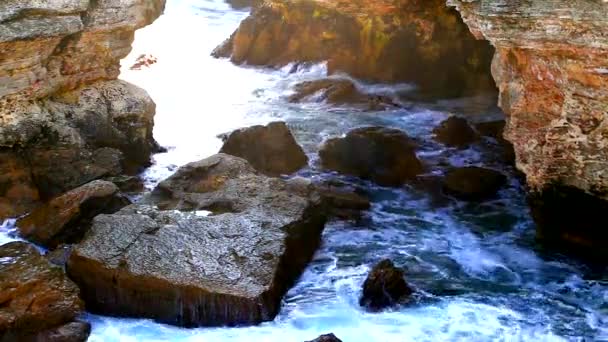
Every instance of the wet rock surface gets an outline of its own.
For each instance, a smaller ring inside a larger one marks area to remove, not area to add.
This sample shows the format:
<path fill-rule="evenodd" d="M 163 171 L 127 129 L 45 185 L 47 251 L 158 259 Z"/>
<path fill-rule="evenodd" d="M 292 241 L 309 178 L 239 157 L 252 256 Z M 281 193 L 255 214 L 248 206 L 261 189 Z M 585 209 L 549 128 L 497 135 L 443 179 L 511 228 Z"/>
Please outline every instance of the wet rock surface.
<path fill-rule="evenodd" d="M 129 200 L 119 195 L 117 186 L 109 182 L 99 180 L 88 183 L 55 198 L 35 209 L 25 217 L 16 222 L 21 236 L 37 244 L 50 248 L 54 248 L 60 244 L 78 242 L 90 227 L 91 220 L 96 216 L 103 213 L 109 214 L 117 211 L 129 204 Z"/>
<path fill-rule="evenodd" d="M 322 167 L 329 170 L 370 180 L 384 186 L 399 186 L 423 172 L 423 167 L 415 152 L 415 144 L 404 131 L 382 127 L 365 127 L 351 131 L 343 138 L 337 138 L 331 139 L 324 143 L 319 153 Z"/>
<path fill-rule="evenodd" d="M 289 97 L 289 102 L 302 102 L 313 98 L 318 100 L 325 101 L 330 104 L 335 105 L 351 105 L 361 108 L 365 110 L 374 111 L 399 108 L 399 105 L 392 101 L 389 97 L 381 95 L 366 94 L 361 92 L 352 81 L 345 79 L 326 78 L 312 81 L 306 81 L 298 84 L 294 87 L 295 93 Z"/>
<path fill-rule="evenodd" d="M 453 116 L 443 121 L 433 131 L 436 140 L 450 147 L 465 148 L 479 139 L 479 135 L 471 126 L 466 119 L 454 116 Z"/>
<path fill-rule="evenodd" d="M 254 126 L 237 130 L 229 134 L 225 137 L 224 144 L 221 149 L 220 153 L 230 154 L 245 159 L 257 170 L 269 176 L 279 176 L 283 174 L 290 174 L 295 172 L 307 165 L 308 159 L 303 150 L 297 143 L 286 124 L 283 122 L 274 122 L 264 126 Z"/>
<path fill-rule="evenodd" d="M 448 8 L 443 0 L 419 1 L 415 0 L 345 1 L 302 0 L 285 2 L 270 0 L 255 8 L 252 13 L 226 42 L 216 50 L 215 56 L 230 57 L 235 64 L 246 63 L 250 65 L 283 66 L 292 62 L 328 62 L 329 73 L 344 72 L 361 79 L 378 82 L 414 82 L 424 90 L 454 96 L 469 92 L 495 90 L 490 74 L 490 63 L 493 50 L 486 42 L 476 41 L 453 9 Z"/>
<path fill-rule="evenodd" d="M 448 172 L 445 178 L 443 188 L 445 192 L 460 199 L 475 201 L 489 199 L 495 197 L 500 188 L 507 184 L 507 177 L 500 172 L 490 169 L 478 167 L 463 167 L 453 169 Z"/>
<path fill-rule="evenodd" d="M 406 282 L 404 277 L 404 273 L 402 269 L 396 267 L 391 260 L 385 259 L 375 265 L 364 282 L 362 296 L 360 300 L 360 305 L 372 311 L 377 311 L 397 304 L 407 299 L 413 292 Z"/>
<path fill-rule="evenodd" d="M 33 246 L 22 242 L 11 242 L 0 247 L 0 321 L 0 341 L 86 341 L 90 329 L 88 324 L 75 321 L 76 317 L 83 312 L 84 306 L 79 296 L 79 288 L 65 276 L 61 268 L 53 267 L 38 252 Z"/>
<path fill-rule="evenodd" d="M 447 2 L 459 10 L 466 24 L 477 38 L 487 40 L 497 48 L 493 64 L 493 75 L 501 94 L 499 104 L 508 117 L 504 136 L 514 145 L 517 167 L 525 174 L 528 185 L 534 193 L 553 192 L 553 187 L 574 188 L 608 202 L 608 152 L 606 148 L 608 132 L 608 69 L 608 38 L 604 33 L 608 23 L 608 3 L 603 1 L 537 0 L 521 2 L 450 0 Z M 556 225 L 555 236 L 563 236 L 561 225 Z M 607 243 L 595 247 L 598 251 L 608 249 Z M 580 248 L 590 248 L 582 238 Z M 605 229 L 597 225 L 598 234 Z M 572 244 L 575 240 L 567 239 L 567 244 Z M 555 213 L 557 219 L 562 213 Z"/>
<path fill-rule="evenodd" d="M 121 316 L 146 317 L 167 323 L 185 326 L 208 326 L 252 324 L 273 319 L 278 312 L 281 298 L 302 272 L 319 244 L 325 218 L 321 199 L 291 189 L 285 181 L 260 175 L 243 159 L 223 154 L 183 166 L 176 174 L 160 184 L 154 192 L 140 204 L 127 207 L 113 215 L 100 215 L 95 218 L 90 232 L 81 243 L 75 246 L 67 265 L 68 274 L 80 287 L 88 309 L 94 312 Z M 204 217 L 203 210 L 212 212 Z"/>
<path fill-rule="evenodd" d="M 329 334 L 322 335 L 315 339 L 307 342 L 343 342 L 338 338 L 332 333 L 331 333 Z"/>

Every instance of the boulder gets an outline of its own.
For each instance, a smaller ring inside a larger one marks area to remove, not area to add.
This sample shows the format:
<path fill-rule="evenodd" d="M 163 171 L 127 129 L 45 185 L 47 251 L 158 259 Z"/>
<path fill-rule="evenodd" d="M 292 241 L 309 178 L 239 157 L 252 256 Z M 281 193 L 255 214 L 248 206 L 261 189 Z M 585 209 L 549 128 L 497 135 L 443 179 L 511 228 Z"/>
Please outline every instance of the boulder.
<path fill-rule="evenodd" d="M 257 170 L 269 176 L 279 176 L 283 174 L 290 174 L 295 172 L 307 165 L 308 159 L 301 147 L 298 145 L 286 124 L 283 122 L 274 122 L 264 126 L 254 126 L 234 131 L 227 136 L 221 149 L 220 153 L 230 154 L 245 159 Z"/>
<path fill-rule="evenodd" d="M 345 137 L 330 139 L 322 146 L 320 152 L 321 164 L 324 169 L 336 171 L 345 174 L 351 175 L 370 180 L 384 186 L 399 186 L 423 172 L 423 165 L 416 156 L 414 143 L 403 131 L 382 127 L 366 127 L 352 130 Z"/>
<path fill-rule="evenodd" d="M 453 147 L 464 148 L 479 140 L 479 135 L 469 124 L 466 119 L 454 116 L 452 116 L 444 121 L 437 127 L 433 131 L 436 140 L 448 146 Z"/>
<path fill-rule="evenodd" d="M 329 74 L 344 72 L 356 78 L 374 82 L 393 83 L 409 82 L 417 84 L 421 90 L 447 96 L 458 96 L 479 91 L 496 91 L 490 73 L 491 57 L 494 51 L 489 44 L 476 40 L 462 21 L 456 11 L 446 6 L 444 0 L 340 0 L 334 1 L 312 0 L 291 1 L 269 0 L 256 7 L 229 39 L 216 49 L 215 56 L 230 56 L 233 63 L 281 67 L 294 62 L 327 62 Z"/>
<path fill-rule="evenodd" d="M 88 309 L 97 313 L 122 316 L 151 318 L 161 322 L 184 326 L 213 326 L 255 324 L 273 319 L 278 313 L 282 297 L 304 270 L 319 244 L 325 220 L 321 197 L 294 190 L 283 180 L 259 174 L 246 160 L 225 154 L 220 154 L 182 167 L 138 204 L 129 206 L 114 214 L 97 216 L 93 221 L 92 228 L 83 241 L 74 247 L 67 264 L 67 272 L 80 287 Z"/>
<path fill-rule="evenodd" d="M 343 342 L 332 333 L 329 334 L 326 334 L 322 335 L 315 339 L 307 342 Z"/>
<path fill-rule="evenodd" d="M 102 213 L 112 213 L 129 204 L 128 200 L 118 194 L 119 188 L 111 182 L 97 180 L 84 185 L 55 198 L 34 210 L 27 216 L 17 221 L 17 226 L 21 236 L 38 244 L 50 248 L 54 248 L 63 243 L 73 243 L 79 241 L 84 235 L 90 226 L 91 219 Z"/>
<path fill-rule="evenodd" d="M 307 81 L 296 84 L 295 89 L 295 93 L 289 97 L 289 102 L 301 102 L 309 98 L 314 97 L 335 105 L 351 105 L 372 111 L 399 108 L 399 105 L 395 103 L 387 96 L 367 94 L 361 92 L 352 81 L 345 79 L 326 78 L 312 81 Z"/>
<path fill-rule="evenodd" d="M 385 259 L 378 263 L 372 270 L 364 282 L 362 295 L 360 299 L 360 305 L 370 310 L 375 311 L 383 309 L 399 303 L 408 298 L 413 292 L 404 279 L 404 273 L 402 269 L 395 267 L 392 261 Z"/>
<path fill-rule="evenodd" d="M 500 189 L 507 183 L 507 177 L 503 174 L 497 171 L 490 169 L 478 167 L 463 167 L 453 169 L 448 172 L 445 178 L 443 188 L 445 192 L 463 200 L 470 200 L 474 201 L 487 199 L 495 196 Z"/>
<path fill-rule="evenodd" d="M 90 329 L 89 324 L 75 321 L 76 317 L 83 313 L 84 305 L 79 296 L 78 287 L 67 278 L 61 268 L 51 266 L 38 252 L 33 246 L 22 242 L 11 242 L 0 247 L 0 341 L 65 341 L 69 342 L 86 341 Z"/>
<path fill-rule="evenodd" d="M 7 150 L 5 151 L 0 151 L 0 221 L 9 218 L 16 217 L 26 212 L 37 205 L 40 199 L 40 194 L 32 178 L 28 165 L 23 158 L 15 152 Z"/>

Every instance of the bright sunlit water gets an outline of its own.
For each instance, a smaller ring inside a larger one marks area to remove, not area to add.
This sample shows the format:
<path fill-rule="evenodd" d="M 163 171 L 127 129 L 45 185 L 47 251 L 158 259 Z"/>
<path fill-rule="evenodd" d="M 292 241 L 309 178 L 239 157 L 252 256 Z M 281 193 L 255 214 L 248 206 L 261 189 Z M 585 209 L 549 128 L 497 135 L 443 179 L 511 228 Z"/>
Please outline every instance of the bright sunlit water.
<path fill-rule="evenodd" d="M 605 270 L 592 269 L 569 259 L 540 252 L 534 242 L 534 230 L 519 181 L 511 174 L 511 185 L 501 192 L 499 199 L 482 205 L 465 203 L 434 196 L 433 185 L 388 189 L 347 178 L 341 179 L 366 189 L 373 201 L 373 207 L 358 223 L 332 222 L 325 229 L 323 245 L 301 279 L 285 298 L 281 312 L 274 321 L 253 327 L 184 329 L 155 323 L 149 320 L 117 318 L 87 315 L 94 327 L 89 341 L 243 341 L 294 342 L 312 339 L 323 333 L 333 332 L 345 342 L 397 341 L 608 341 L 608 276 Z M 296 82 L 325 76 L 323 64 L 290 73 L 291 67 L 278 70 L 233 66 L 229 61 L 214 59 L 208 54 L 230 34 L 248 13 L 234 10 L 220 0 L 168 0 L 166 13 L 153 25 L 138 32 L 132 54 L 124 61 L 122 78 L 146 89 L 157 103 L 155 138 L 170 152 L 155 156 L 155 164 L 143 174 L 150 188 L 182 165 L 215 154 L 222 144 L 217 135 L 241 127 L 285 119 L 311 158 L 311 167 L 300 172 L 309 177 L 331 177 L 315 170 L 317 148 L 324 139 L 345 133 L 357 126 L 380 125 L 402 128 L 421 142 L 419 155 L 431 168 L 430 175 L 441 173 L 440 161 L 447 161 L 453 165 L 482 165 L 505 168 L 495 157 L 497 148 L 491 141 L 464 151 L 445 150 L 430 140 L 432 128 L 462 105 L 475 107 L 476 99 L 440 102 L 432 104 L 407 103 L 405 109 L 378 113 L 364 113 L 348 108 L 331 108 L 322 104 L 290 104 L 284 99 Z M 372 264 L 387 256 L 405 268 L 408 281 L 424 298 L 417 304 L 380 313 L 367 313 L 358 306 L 361 285 Z M 368 91 L 388 94 L 410 90 L 410 85 L 367 85 L 357 84 Z M 159 59 L 157 64 L 139 71 L 128 70 L 140 54 L 150 54 Z M 13 239 L 14 222 L 5 222 L 0 228 L 0 244 Z M 491 113 L 485 112 L 478 115 L 489 117 Z"/>

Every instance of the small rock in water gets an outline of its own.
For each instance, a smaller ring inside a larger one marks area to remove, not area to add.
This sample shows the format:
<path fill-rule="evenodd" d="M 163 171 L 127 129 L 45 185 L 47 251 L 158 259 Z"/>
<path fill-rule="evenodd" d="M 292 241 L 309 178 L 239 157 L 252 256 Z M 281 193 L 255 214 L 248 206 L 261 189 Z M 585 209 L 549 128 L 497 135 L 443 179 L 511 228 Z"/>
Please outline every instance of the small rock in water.
<path fill-rule="evenodd" d="M 329 334 L 326 334 L 322 335 L 315 339 L 307 342 L 343 342 L 332 333 Z"/>
<path fill-rule="evenodd" d="M 363 285 L 363 293 L 359 304 L 373 311 L 380 310 L 393 305 L 397 304 L 410 296 L 413 292 L 404 279 L 404 273 L 402 269 L 396 267 L 391 260 L 385 259 L 376 265 L 369 274 Z"/>
<path fill-rule="evenodd" d="M 324 144 L 319 152 L 323 168 L 369 180 L 384 186 L 399 186 L 423 172 L 423 167 L 414 150 L 415 145 L 405 132 L 395 129 L 380 127 L 366 127 L 353 130 L 343 138 L 330 139 Z"/>
<path fill-rule="evenodd" d="M 460 199 L 474 201 L 487 199 L 493 197 L 507 182 L 507 177 L 503 174 L 495 170 L 478 167 L 462 167 L 449 171 L 444 181 L 444 191 Z"/>
<path fill-rule="evenodd" d="M 279 176 L 283 174 L 290 174 L 295 172 L 307 165 L 308 159 L 303 150 L 297 143 L 286 124 L 283 122 L 274 122 L 264 126 L 254 126 L 237 130 L 229 134 L 225 139 L 222 147 L 219 153 L 225 153 L 245 159 L 257 170 L 268 176 Z"/>
<path fill-rule="evenodd" d="M 464 118 L 453 116 L 443 122 L 433 130 L 436 140 L 448 146 L 453 147 L 464 148 L 468 146 L 479 139 L 479 135 L 469 124 Z"/>

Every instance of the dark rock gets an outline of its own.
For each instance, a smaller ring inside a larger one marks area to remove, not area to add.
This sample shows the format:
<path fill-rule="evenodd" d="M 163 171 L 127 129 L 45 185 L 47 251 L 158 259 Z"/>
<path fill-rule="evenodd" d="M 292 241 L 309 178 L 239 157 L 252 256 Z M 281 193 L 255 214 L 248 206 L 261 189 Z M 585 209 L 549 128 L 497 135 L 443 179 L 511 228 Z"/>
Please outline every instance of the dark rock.
<path fill-rule="evenodd" d="M 136 176 L 121 175 L 121 176 L 110 177 L 103 179 L 113 183 L 119 188 L 121 192 L 133 194 L 131 193 L 142 193 L 145 189 L 144 182 L 140 177 Z"/>
<path fill-rule="evenodd" d="M 338 338 L 332 333 L 331 333 L 329 334 L 322 335 L 315 339 L 307 342 L 343 342 Z"/>
<path fill-rule="evenodd" d="M 493 197 L 507 182 L 507 177 L 503 174 L 494 170 L 478 167 L 463 167 L 453 169 L 448 172 L 445 179 L 443 188 L 445 192 L 463 200 L 470 200 L 474 201 L 487 199 Z"/>
<path fill-rule="evenodd" d="M 91 331 L 91 326 L 89 322 L 75 321 L 76 322 L 71 322 L 59 327 L 45 331 L 31 337 L 31 342 L 72 342 L 87 341 Z M 20 341 L 26 341 L 29 339 L 20 339 Z"/>
<path fill-rule="evenodd" d="M 0 341 L 86 341 L 88 334 L 88 330 L 79 329 L 74 326 L 82 323 L 74 322 L 75 318 L 83 312 L 84 306 L 80 298 L 77 286 L 68 279 L 60 268 L 52 267 L 45 258 L 40 255 L 33 246 L 22 242 L 14 242 L 0 246 L 0 304 Z M 65 339 L 57 339 L 61 335 Z"/>
<path fill-rule="evenodd" d="M 369 274 L 363 285 L 363 292 L 360 301 L 360 305 L 374 311 L 380 310 L 393 305 L 397 304 L 410 296 L 413 292 L 404 279 L 404 271 L 394 266 L 392 261 L 385 259 L 376 265 Z"/>
<path fill-rule="evenodd" d="M 295 172 L 307 165 L 308 159 L 301 147 L 298 145 L 285 123 L 281 122 L 274 122 L 264 126 L 254 126 L 234 131 L 227 137 L 219 153 L 229 154 L 246 159 L 255 169 L 269 176 L 279 176 L 283 174 L 290 174 Z"/>
<path fill-rule="evenodd" d="M 63 243 L 73 243 L 79 241 L 89 228 L 91 220 L 100 213 L 112 213 L 129 204 L 128 200 L 118 194 L 118 188 L 112 183 L 98 180 L 86 184 L 53 199 L 34 210 L 27 216 L 17 221 L 17 226 L 21 236 L 43 246 L 53 248 Z"/>
<path fill-rule="evenodd" d="M 317 195 L 305 196 L 291 189 L 286 180 L 260 175 L 243 159 L 219 153 L 204 160 L 184 166 L 139 203 L 125 208 L 115 214 L 97 216 L 89 233 L 81 243 L 75 246 L 67 265 L 68 274 L 81 288 L 89 311 L 112 315 L 150 318 L 163 322 L 185 326 L 211 326 L 253 324 L 274 319 L 279 310 L 281 299 L 305 268 L 319 245 L 325 219 L 321 198 Z M 202 216 L 200 210 L 212 211 L 210 216 Z"/>
<path fill-rule="evenodd" d="M 253 7 L 259 5 L 264 0 L 226 0 L 227 3 L 233 8 L 238 10 Z"/>
<path fill-rule="evenodd" d="M 65 267 L 74 246 L 65 244 L 57 247 L 53 250 L 45 254 L 45 258 L 52 264 L 56 266 Z"/>
<path fill-rule="evenodd" d="M 8 218 L 17 217 L 29 211 L 39 203 L 40 197 L 38 190 L 32 178 L 27 162 L 16 153 L 11 150 L 0 152 L 0 221 Z"/>
<path fill-rule="evenodd" d="M 351 105 L 360 106 L 367 110 L 381 110 L 398 108 L 399 106 L 386 96 L 365 94 L 360 91 L 352 81 L 345 79 L 328 78 L 312 81 L 307 81 L 300 83 L 295 86 L 295 93 L 289 97 L 289 102 L 300 102 L 314 95 L 320 95 L 320 99 L 331 104 L 340 105 Z"/>
<path fill-rule="evenodd" d="M 510 165 L 515 165 L 516 158 L 513 144 L 511 143 L 503 137 L 506 122 L 503 120 L 499 120 L 497 121 L 484 122 L 475 124 L 475 128 L 481 135 L 489 137 L 494 139 L 499 144 L 502 149 L 501 160 L 506 163 Z"/>
<path fill-rule="evenodd" d="M 422 164 L 418 159 L 414 150 L 415 144 L 405 133 L 399 130 L 381 127 L 366 127 L 353 130 L 343 138 L 330 139 L 324 144 L 319 152 L 323 168 L 373 181 L 384 186 L 399 186 L 414 178 L 424 170 Z"/>
<path fill-rule="evenodd" d="M 465 148 L 479 139 L 477 132 L 473 129 L 465 119 L 453 116 L 444 121 L 437 127 L 433 130 L 436 140 L 448 146 L 461 148 Z"/>
<path fill-rule="evenodd" d="M 528 201 L 530 205 L 532 216 L 537 226 L 537 237 L 545 246 L 573 255 L 577 255 L 589 260 L 605 265 L 608 255 L 608 231 L 604 227 L 605 214 L 608 210 L 608 202 L 591 194 L 586 193 L 574 187 L 553 185 L 540 191 L 532 191 L 528 196 Z"/>

